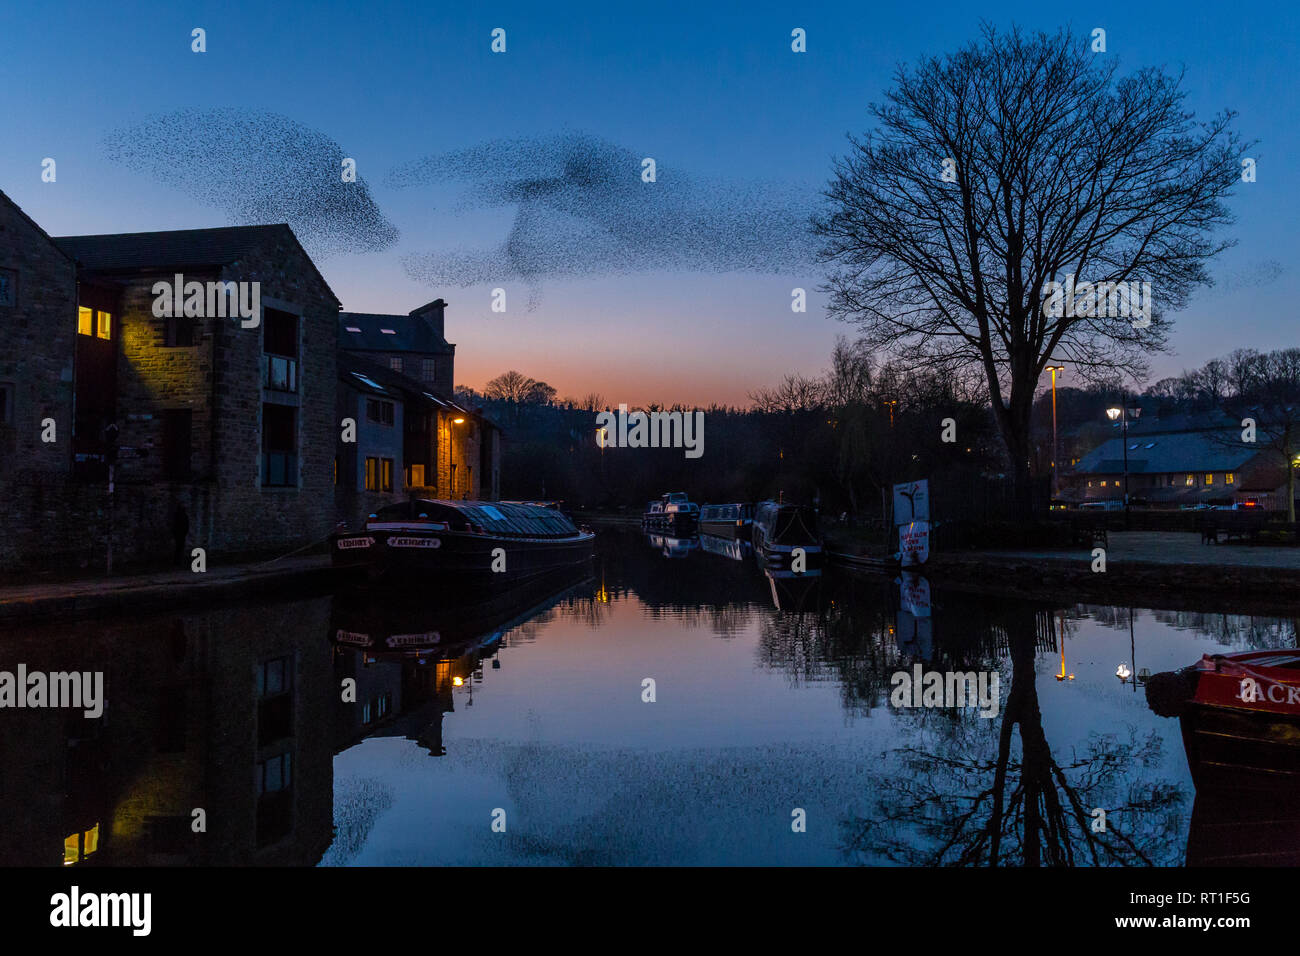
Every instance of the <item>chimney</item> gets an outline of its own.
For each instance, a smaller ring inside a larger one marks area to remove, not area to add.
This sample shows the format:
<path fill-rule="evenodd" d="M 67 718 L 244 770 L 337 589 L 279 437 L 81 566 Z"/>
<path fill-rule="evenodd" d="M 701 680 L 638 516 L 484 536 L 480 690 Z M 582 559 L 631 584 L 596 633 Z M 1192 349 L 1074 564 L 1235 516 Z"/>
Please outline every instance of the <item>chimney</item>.
<path fill-rule="evenodd" d="M 438 298 L 410 312 L 410 317 L 424 321 L 436 335 L 445 339 L 444 322 L 444 310 L 447 304 L 444 299 Z"/>

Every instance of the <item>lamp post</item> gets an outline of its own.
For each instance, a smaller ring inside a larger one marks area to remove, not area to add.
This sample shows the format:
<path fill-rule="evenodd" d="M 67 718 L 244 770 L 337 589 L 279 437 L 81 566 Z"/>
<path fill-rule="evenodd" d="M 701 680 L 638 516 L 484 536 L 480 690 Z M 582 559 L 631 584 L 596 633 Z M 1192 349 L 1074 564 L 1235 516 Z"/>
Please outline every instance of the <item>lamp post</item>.
<path fill-rule="evenodd" d="M 1059 454 L 1057 423 L 1057 406 L 1056 397 L 1057 373 L 1064 371 L 1065 365 L 1055 365 L 1046 367 L 1051 373 L 1052 407 L 1053 435 L 1052 473 L 1053 485 L 1053 498 L 1059 497 L 1058 458 Z"/>
<path fill-rule="evenodd" d="M 451 500 L 455 500 L 456 487 L 455 474 L 454 452 L 455 438 L 455 429 L 449 427 L 449 458 L 451 489 Z M 462 416 L 452 419 L 452 426 L 463 424 L 465 420 Z"/>
<path fill-rule="evenodd" d="M 1128 444 L 1128 423 L 1130 418 L 1137 420 L 1141 413 L 1141 407 L 1135 406 L 1119 406 L 1108 408 L 1105 413 L 1112 422 L 1121 421 L 1123 454 L 1123 498 L 1125 531 L 1129 529 L 1128 462 L 1127 458 Z"/>

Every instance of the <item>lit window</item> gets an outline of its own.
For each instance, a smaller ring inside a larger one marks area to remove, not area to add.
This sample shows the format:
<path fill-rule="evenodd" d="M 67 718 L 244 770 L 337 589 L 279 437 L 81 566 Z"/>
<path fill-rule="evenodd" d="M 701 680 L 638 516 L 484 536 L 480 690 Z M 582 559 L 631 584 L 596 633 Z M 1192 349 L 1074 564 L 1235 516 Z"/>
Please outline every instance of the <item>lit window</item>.
<path fill-rule="evenodd" d="M 1213 479 L 1214 477 L 1212 473 L 1207 473 L 1205 476 L 1205 485 L 1208 486 L 1213 485 Z"/>
<path fill-rule="evenodd" d="M 1195 482 L 1194 475 L 1190 474 L 1185 475 L 1185 486 L 1194 486 Z"/>
<path fill-rule="evenodd" d="M 1225 476 L 1225 484 L 1235 484 L 1235 473 L 1228 472 Z"/>
<path fill-rule="evenodd" d="M 1104 488 L 1105 487 L 1107 487 L 1107 481 L 1103 479 L 1100 483 L 1100 486 Z"/>
<path fill-rule="evenodd" d="M 96 311 L 97 322 L 96 327 L 96 337 L 103 339 L 109 339 L 111 336 L 111 317 L 110 313 L 103 311 Z"/>
<path fill-rule="evenodd" d="M 93 335 L 93 310 L 85 307 L 78 307 L 78 334 L 89 336 Z"/>
<path fill-rule="evenodd" d="M 408 478 L 407 483 L 409 487 L 423 487 L 425 484 L 425 464 L 413 464 L 408 467 Z"/>
<path fill-rule="evenodd" d="M 1090 480 L 1088 481 L 1087 482 L 1087 487 L 1091 488 L 1092 486 L 1092 481 Z"/>
<path fill-rule="evenodd" d="M 396 333 L 394 329 L 385 328 L 381 328 L 381 333 L 391 335 L 395 335 Z"/>
<path fill-rule="evenodd" d="M 360 333 L 361 329 L 358 327 L 352 326 L 347 326 L 345 331 L 352 333 Z"/>
<path fill-rule="evenodd" d="M 389 458 L 367 457 L 365 461 L 365 488 L 369 491 L 380 491 L 389 492 L 393 490 L 392 483 L 393 459 Z"/>
<path fill-rule="evenodd" d="M 90 829 L 80 833 L 74 833 L 65 839 L 65 845 L 64 865 L 69 866 L 82 862 L 97 851 L 99 823 L 97 823 Z"/>

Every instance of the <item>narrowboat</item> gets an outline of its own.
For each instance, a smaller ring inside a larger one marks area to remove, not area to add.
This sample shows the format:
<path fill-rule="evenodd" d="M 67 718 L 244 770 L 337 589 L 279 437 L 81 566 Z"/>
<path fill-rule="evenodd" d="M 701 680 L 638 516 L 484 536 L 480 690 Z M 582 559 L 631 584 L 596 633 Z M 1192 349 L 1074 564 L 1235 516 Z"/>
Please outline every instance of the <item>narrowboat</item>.
<path fill-rule="evenodd" d="M 1146 695 L 1150 708 L 1161 716 L 1179 717 L 1188 764 L 1197 788 L 1271 789 L 1282 783 L 1300 796 L 1300 648 L 1203 656 L 1197 664 L 1183 670 L 1158 674 L 1147 680 Z"/>
<path fill-rule="evenodd" d="M 1179 718 L 1187 760 L 1196 789 L 1189 827 L 1185 862 L 1187 866 L 1300 866 L 1300 649 L 1289 649 L 1204 656 L 1195 666 L 1155 675 L 1146 682 L 1148 706 L 1159 715 Z"/>
<path fill-rule="evenodd" d="M 822 539 L 819 531 L 816 511 L 808 506 L 765 500 L 756 506 L 752 523 L 754 548 L 764 567 L 773 571 L 793 571 L 820 569 L 822 560 Z M 801 568 L 796 566 L 795 548 L 802 549 L 804 560 Z"/>
<path fill-rule="evenodd" d="M 699 506 L 690 501 L 685 492 L 664 494 L 659 501 L 651 501 L 643 515 L 642 524 L 643 530 L 667 532 L 674 535 L 683 536 L 694 534 L 698 530 Z"/>
<path fill-rule="evenodd" d="M 440 598 L 455 593 L 455 588 L 493 588 L 510 586 L 559 569 L 579 566 L 591 560 L 595 533 L 578 527 L 560 511 L 523 503 L 436 500 L 416 498 L 379 509 L 369 517 L 362 531 L 335 533 L 330 541 L 333 567 L 353 573 L 352 583 L 371 586 L 413 585 L 427 592 L 434 588 Z"/>
<path fill-rule="evenodd" d="M 754 507 L 752 504 L 738 503 L 729 504 L 710 504 L 699 506 L 699 527 L 702 534 L 746 540 L 750 538 Z"/>

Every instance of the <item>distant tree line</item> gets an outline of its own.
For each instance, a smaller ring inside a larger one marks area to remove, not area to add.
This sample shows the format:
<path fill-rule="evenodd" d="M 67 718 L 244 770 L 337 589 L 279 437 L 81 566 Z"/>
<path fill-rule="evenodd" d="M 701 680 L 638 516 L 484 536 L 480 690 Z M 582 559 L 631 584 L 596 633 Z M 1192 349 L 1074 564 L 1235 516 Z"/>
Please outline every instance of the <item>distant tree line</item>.
<path fill-rule="evenodd" d="M 511 369 L 478 390 L 458 388 L 457 400 L 486 414 L 505 429 L 501 489 L 503 498 L 561 499 L 578 508 L 638 510 L 665 491 L 686 491 L 699 502 L 753 501 L 774 498 L 819 504 L 825 514 L 881 519 L 889 508 L 887 491 L 894 483 L 929 477 L 936 517 L 1020 518 L 1008 456 L 980 382 L 956 375 L 922 375 L 871 351 L 865 340 L 837 340 L 828 369 L 818 376 L 793 375 L 751 393 L 748 408 L 713 404 L 704 409 L 704 455 L 689 460 L 680 448 L 600 448 L 595 415 L 610 407 L 600 393 L 559 399 L 555 388 Z M 1116 381 L 1057 387 L 1058 465 L 1063 469 L 1114 434 L 1104 409 L 1119 403 L 1140 403 L 1145 418 L 1217 412 L 1223 422 L 1256 421 L 1259 447 L 1291 462 L 1300 454 L 1300 348 L 1263 353 L 1245 349 L 1133 392 Z M 1038 514 L 1045 510 L 1053 456 L 1051 392 L 1041 385 L 1032 413 L 1032 457 Z M 684 406 L 651 404 L 644 411 L 695 411 Z"/>

